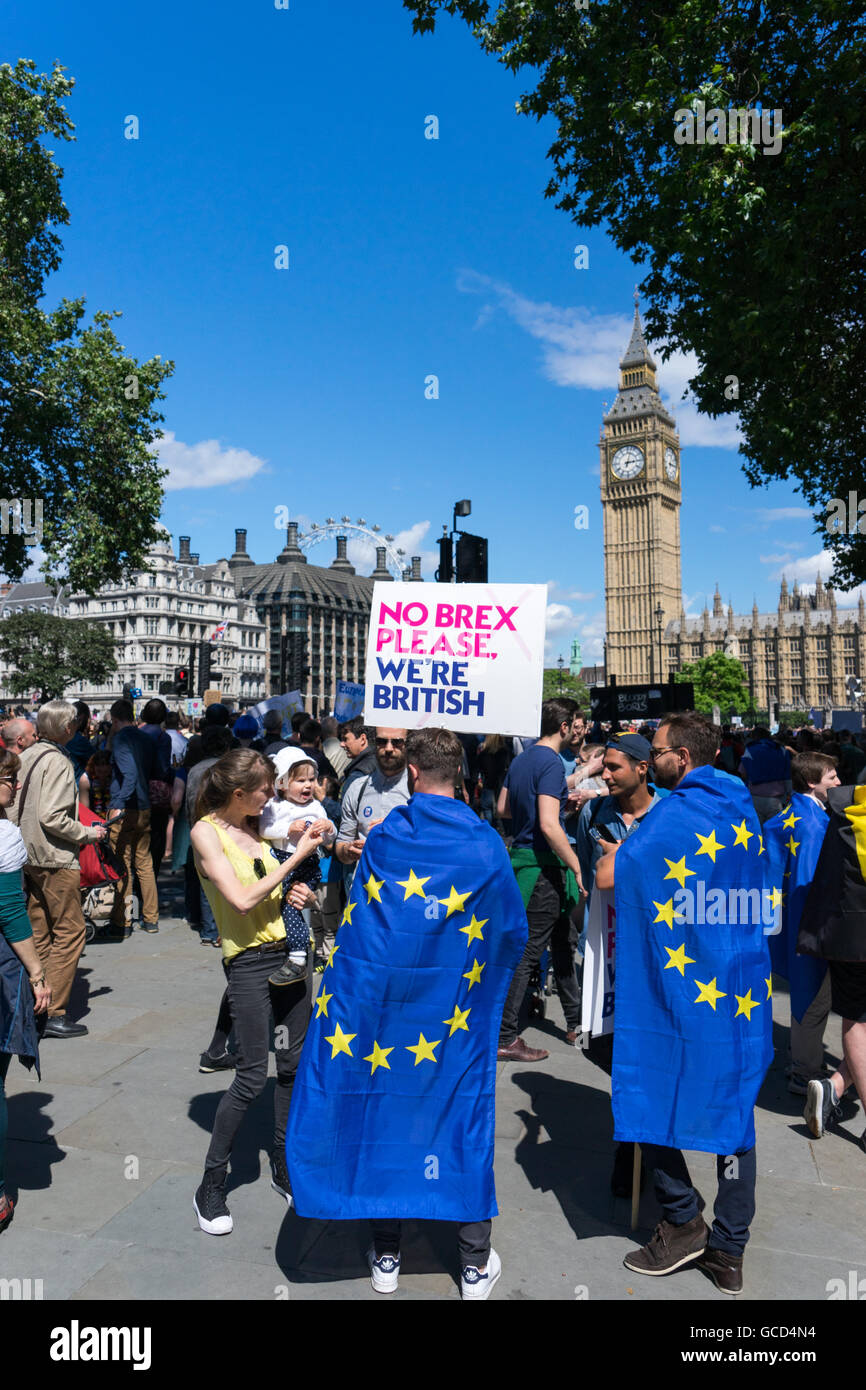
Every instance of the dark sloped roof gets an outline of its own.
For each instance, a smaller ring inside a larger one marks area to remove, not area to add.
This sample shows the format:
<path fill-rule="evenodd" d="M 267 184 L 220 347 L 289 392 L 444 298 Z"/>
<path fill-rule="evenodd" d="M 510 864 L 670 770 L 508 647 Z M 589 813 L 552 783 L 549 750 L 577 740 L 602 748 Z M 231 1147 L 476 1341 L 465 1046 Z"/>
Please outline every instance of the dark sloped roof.
<path fill-rule="evenodd" d="M 256 600 L 280 601 L 288 598 L 292 592 L 301 593 L 306 600 L 333 605 L 336 598 L 349 599 L 370 608 L 374 579 L 351 574 L 344 570 L 318 567 L 305 563 L 290 562 L 285 564 L 274 562 L 236 568 L 234 572 L 235 582 L 239 592 Z"/>

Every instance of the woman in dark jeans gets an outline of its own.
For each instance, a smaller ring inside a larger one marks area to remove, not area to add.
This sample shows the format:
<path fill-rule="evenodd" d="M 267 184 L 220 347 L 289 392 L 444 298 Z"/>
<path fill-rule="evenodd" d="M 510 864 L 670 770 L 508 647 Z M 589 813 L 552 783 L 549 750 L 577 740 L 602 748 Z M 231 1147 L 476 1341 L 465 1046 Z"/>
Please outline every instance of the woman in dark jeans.
<path fill-rule="evenodd" d="M 201 1230 L 214 1235 L 228 1234 L 234 1226 L 224 1198 L 228 1163 L 234 1137 L 248 1107 L 266 1086 L 273 1013 L 276 1068 L 274 1149 L 271 1157 L 272 1187 L 291 1205 L 292 1200 L 285 1158 L 285 1133 L 292 1087 L 311 1012 L 312 971 L 304 982 L 282 988 L 270 987 L 268 978 L 287 958 L 285 929 L 281 912 L 283 879 L 307 857 L 315 853 L 324 832 L 322 820 L 308 826 L 291 857 L 281 865 L 258 833 L 258 817 L 273 791 L 273 769 L 269 760 L 253 750 L 239 749 L 225 753 L 205 774 L 196 805 L 196 822 L 190 834 L 198 873 L 220 932 L 231 1015 L 238 1048 L 236 1073 L 218 1108 L 202 1181 L 193 1200 Z M 301 883 L 290 890 L 303 890 L 303 907 L 311 890 Z"/>
<path fill-rule="evenodd" d="M 12 1221 L 13 1204 L 5 1193 L 5 1151 L 8 1125 L 5 1080 L 12 1056 L 16 1054 L 25 1066 L 38 1065 L 38 1039 L 34 1014 L 46 1011 L 51 1001 L 51 991 L 34 945 L 23 893 L 21 869 L 28 856 L 20 831 L 6 816 L 6 808 L 15 802 L 19 758 L 8 749 L 0 752 L 0 1232 Z M 29 980 L 29 989 L 25 983 L 25 973 Z"/>

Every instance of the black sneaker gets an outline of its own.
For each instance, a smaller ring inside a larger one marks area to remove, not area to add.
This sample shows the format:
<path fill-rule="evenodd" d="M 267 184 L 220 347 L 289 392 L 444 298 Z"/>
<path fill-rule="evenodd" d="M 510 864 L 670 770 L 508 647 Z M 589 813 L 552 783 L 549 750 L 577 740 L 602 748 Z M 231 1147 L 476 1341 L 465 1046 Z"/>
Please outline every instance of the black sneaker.
<path fill-rule="evenodd" d="M 276 987 L 281 987 L 303 982 L 308 976 L 308 968 L 306 960 L 303 964 L 295 963 L 287 958 L 283 965 L 268 977 L 269 984 Z"/>
<path fill-rule="evenodd" d="M 207 1052 L 201 1053 L 199 1069 L 199 1073 L 209 1073 L 236 1068 L 236 1058 L 227 1051 L 219 1057 L 213 1057 Z"/>
<path fill-rule="evenodd" d="M 807 1096 L 804 1112 L 804 1118 L 813 1137 L 817 1139 L 821 1138 L 826 1129 L 834 1127 L 839 1123 L 841 1110 L 840 1103 L 836 1096 L 830 1079 L 821 1079 L 808 1081 Z"/>
<path fill-rule="evenodd" d="M 215 1170 L 207 1170 L 200 1185 L 195 1194 L 193 1204 L 201 1230 L 210 1235 L 225 1235 L 233 1231 L 233 1222 L 225 1200 L 226 1173 Z"/>
<path fill-rule="evenodd" d="M 140 929 L 147 934 L 154 934 L 159 931 L 159 927 L 158 923 L 152 922 L 142 921 Z"/>
<path fill-rule="evenodd" d="M 270 1162 L 272 1175 L 271 1184 L 272 1189 L 285 1199 L 290 1209 L 293 1203 L 293 1197 L 284 1152 L 278 1152 L 271 1156 Z"/>

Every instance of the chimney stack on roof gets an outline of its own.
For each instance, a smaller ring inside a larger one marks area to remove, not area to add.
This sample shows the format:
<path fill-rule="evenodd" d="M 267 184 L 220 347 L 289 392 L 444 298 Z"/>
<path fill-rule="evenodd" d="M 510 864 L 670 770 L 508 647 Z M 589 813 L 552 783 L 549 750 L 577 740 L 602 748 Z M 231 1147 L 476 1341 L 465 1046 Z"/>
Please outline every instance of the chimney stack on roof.
<path fill-rule="evenodd" d="M 376 566 L 371 576 L 372 580 L 383 582 L 393 582 L 393 578 L 387 567 L 386 558 L 387 552 L 385 547 L 376 547 Z"/>
<path fill-rule="evenodd" d="M 179 536 L 179 543 L 178 562 L 191 563 L 190 548 L 190 544 L 191 538 L 188 536 Z"/>
<path fill-rule="evenodd" d="M 235 551 L 228 562 L 229 566 L 232 570 L 243 566 L 252 564 L 251 558 L 247 552 L 247 530 L 244 528 L 235 528 Z"/>
<path fill-rule="evenodd" d="M 342 571 L 348 574 L 354 574 L 355 570 L 348 560 L 347 553 L 347 537 L 338 535 L 336 539 L 337 549 L 336 557 L 332 562 L 330 568 Z"/>

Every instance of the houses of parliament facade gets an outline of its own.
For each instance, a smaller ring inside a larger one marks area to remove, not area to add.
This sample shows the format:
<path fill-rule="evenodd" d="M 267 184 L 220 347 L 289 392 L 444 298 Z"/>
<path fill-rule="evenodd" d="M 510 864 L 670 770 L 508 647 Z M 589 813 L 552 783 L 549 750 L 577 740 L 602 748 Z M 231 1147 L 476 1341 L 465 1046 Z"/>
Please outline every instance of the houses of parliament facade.
<path fill-rule="evenodd" d="M 700 617 L 686 617 L 682 600 L 679 512 L 682 498 L 681 455 L 675 421 L 662 404 L 657 388 L 656 365 L 648 350 L 636 301 L 632 334 L 620 366 L 619 388 L 613 407 L 604 415 L 600 439 L 606 614 L 606 684 L 613 675 L 619 684 L 658 684 L 683 667 L 719 650 L 741 661 L 754 706 L 768 710 L 776 703 L 782 711 L 847 705 L 846 679 L 866 671 L 866 606 L 861 596 L 856 608 L 839 608 L 834 591 L 818 575 L 814 593 L 808 593 L 782 579 L 776 611 L 738 614 L 723 603 L 717 584 L 711 613 L 706 606 Z"/>

